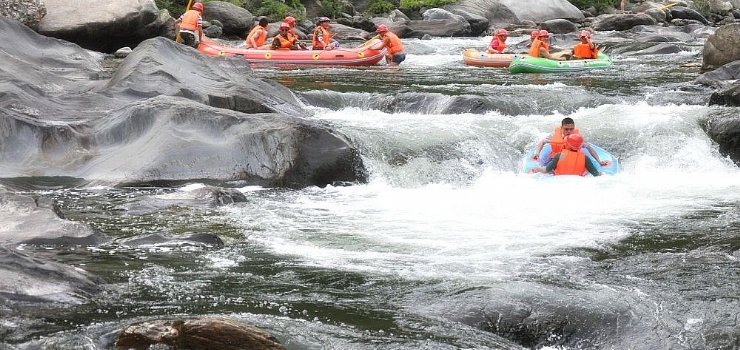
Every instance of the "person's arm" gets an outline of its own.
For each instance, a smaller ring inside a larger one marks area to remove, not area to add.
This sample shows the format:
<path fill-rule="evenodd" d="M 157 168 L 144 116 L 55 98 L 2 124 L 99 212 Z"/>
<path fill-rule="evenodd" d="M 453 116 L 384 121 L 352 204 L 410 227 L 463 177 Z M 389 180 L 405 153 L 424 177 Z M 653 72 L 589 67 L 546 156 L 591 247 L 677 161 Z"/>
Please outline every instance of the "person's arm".
<path fill-rule="evenodd" d="M 260 36 L 263 30 L 262 29 L 258 29 L 251 37 L 247 38 L 249 39 L 249 44 L 250 44 L 252 48 L 258 48 L 258 46 L 256 43 L 256 38 Z"/>
<path fill-rule="evenodd" d="M 552 173 L 555 169 L 559 160 L 561 153 L 556 153 L 558 154 L 553 155 L 552 159 L 546 164 L 545 168 L 545 172 L 550 173 Z"/>
<path fill-rule="evenodd" d="M 541 153 L 542 149 L 544 146 L 546 139 L 543 139 L 543 140 L 539 142 L 534 153 L 532 157 L 533 160 L 539 160 L 539 154 Z"/>
<path fill-rule="evenodd" d="M 589 157 L 586 157 L 586 161 L 585 165 L 587 170 L 591 175 L 596 176 L 600 176 L 602 172 L 599 172 L 598 168 Z"/>
<path fill-rule="evenodd" d="M 608 165 L 608 161 L 601 161 L 596 151 L 592 148 L 590 144 L 586 144 L 585 148 L 586 147 L 590 154 L 599 165 L 604 166 Z"/>

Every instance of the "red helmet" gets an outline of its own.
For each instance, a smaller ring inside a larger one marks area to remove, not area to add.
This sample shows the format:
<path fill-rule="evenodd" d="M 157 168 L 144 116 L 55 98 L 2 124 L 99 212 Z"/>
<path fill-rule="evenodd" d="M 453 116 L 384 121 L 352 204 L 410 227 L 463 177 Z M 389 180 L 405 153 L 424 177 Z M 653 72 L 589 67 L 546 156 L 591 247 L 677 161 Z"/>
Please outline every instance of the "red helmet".
<path fill-rule="evenodd" d="M 387 32 L 388 31 L 388 27 L 386 25 L 382 24 L 378 26 L 376 32 L 379 33 Z"/>
<path fill-rule="evenodd" d="M 280 30 L 285 29 L 290 29 L 290 25 L 288 23 L 284 22 L 282 22 L 281 24 L 280 22 L 279 28 Z"/>
<path fill-rule="evenodd" d="M 579 38 L 582 37 L 590 38 L 591 37 L 591 33 L 589 31 L 585 30 L 581 30 L 579 33 Z"/>
<path fill-rule="evenodd" d="M 508 36 L 508 32 L 504 29 L 499 29 L 496 33 L 497 36 Z"/>
<path fill-rule="evenodd" d="M 549 37 L 550 33 L 546 30 L 543 29 L 538 32 L 538 37 Z"/>
<path fill-rule="evenodd" d="M 285 17 L 285 18 L 283 22 L 289 24 L 294 24 L 296 21 L 295 17 L 289 16 Z"/>
<path fill-rule="evenodd" d="M 191 9 L 203 12 L 203 4 L 201 3 L 197 2 L 192 5 Z"/>
<path fill-rule="evenodd" d="M 531 32 L 530 35 L 531 40 L 533 40 L 539 36 L 539 30 L 535 30 Z"/>
<path fill-rule="evenodd" d="M 564 139 L 566 145 L 571 149 L 576 150 L 580 150 L 583 144 L 583 137 L 579 134 L 575 133 L 567 136 L 566 135 L 565 141 Z"/>

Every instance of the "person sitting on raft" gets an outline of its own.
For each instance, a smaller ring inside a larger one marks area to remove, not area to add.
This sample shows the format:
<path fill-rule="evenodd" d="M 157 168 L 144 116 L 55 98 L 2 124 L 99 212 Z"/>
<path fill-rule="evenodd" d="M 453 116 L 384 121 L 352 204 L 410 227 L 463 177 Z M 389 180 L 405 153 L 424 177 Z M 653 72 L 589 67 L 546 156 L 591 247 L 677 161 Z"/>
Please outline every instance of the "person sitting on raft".
<path fill-rule="evenodd" d="M 280 33 L 273 38 L 271 45 L 271 49 L 290 49 L 292 50 L 307 49 L 306 45 L 301 42 L 298 37 L 290 32 L 290 26 L 288 23 L 282 22 L 279 26 Z"/>
<path fill-rule="evenodd" d="M 545 143 L 549 143 L 551 147 L 551 151 L 544 161 L 549 161 L 554 155 L 562 150 L 564 146 L 564 139 L 571 134 L 579 134 L 579 130 L 575 127 L 575 123 L 572 118 L 566 117 L 561 122 L 561 126 L 555 128 L 552 134 L 544 139 L 538 144 L 533 156 L 532 155 L 532 160 L 539 161 L 539 155 Z M 598 154 L 589 143 L 582 142 L 583 146 L 587 149 L 593 158 L 602 166 L 608 166 L 610 162 L 599 160 Z"/>
<path fill-rule="evenodd" d="M 579 34 L 580 43 L 575 45 L 572 51 L 574 59 L 593 59 L 597 58 L 598 54 L 598 49 L 595 44 L 591 40 L 591 33 L 586 30 L 581 30 Z"/>
<path fill-rule="evenodd" d="M 262 49 L 266 41 L 267 37 L 267 27 L 269 23 L 267 19 L 263 17 L 259 20 L 258 25 L 253 28 L 248 35 L 246 39 L 246 47 L 247 49 L 251 48 L 256 49 Z"/>
<path fill-rule="evenodd" d="M 538 32 L 538 36 L 532 43 L 530 47 L 529 53 L 529 57 L 544 58 L 556 60 L 564 60 L 564 58 L 559 57 L 555 57 L 550 54 L 549 37 L 549 32 L 543 29 Z"/>
<path fill-rule="evenodd" d="M 338 47 L 339 43 L 335 40 L 331 38 L 332 36 L 329 31 L 329 24 L 331 20 L 327 17 L 320 17 L 317 24 L 316 28 L 314 30 L 312 40 L 312 50 L 331 50 Z"/>
<path fill-rule="evenodd" d="M 499 29 L 493 37 L 491 41 L 487 50 L 487 53 L 492 54 L 502 54 L 506 47 L 506 40 L 508 37 L 508 32 L 504 29 Z"/>
<path fill-rule="evenodd" d="M 564 141 L 564 146 L 562 150 L 554 155 L 547 165 L 533 168 L 529 170 L 529 173 L 551 173 L 555 175 L 574 175 L 583 176 L 587 170 L 592 176 L 598 176 L 602 174 L 598 171 L 598 166 L 592 162 L 592 161 L 581 149 L 583 145 L 583 137 L 579 134 L 569 134 Z"/>

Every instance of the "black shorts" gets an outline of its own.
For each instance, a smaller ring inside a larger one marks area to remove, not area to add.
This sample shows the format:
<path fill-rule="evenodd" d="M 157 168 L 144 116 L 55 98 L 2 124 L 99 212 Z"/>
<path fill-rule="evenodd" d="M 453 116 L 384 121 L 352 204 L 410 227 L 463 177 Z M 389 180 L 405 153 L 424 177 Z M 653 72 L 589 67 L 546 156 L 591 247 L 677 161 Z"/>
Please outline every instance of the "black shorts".
<path fill-rule="evenodd" d="M 186 45 L 195 48 L 199 47 L 198 46 L 195 40 L 195 35 L 191 33 L 187 32 L 180 32 L 180 34 L 181 42 Z"/>

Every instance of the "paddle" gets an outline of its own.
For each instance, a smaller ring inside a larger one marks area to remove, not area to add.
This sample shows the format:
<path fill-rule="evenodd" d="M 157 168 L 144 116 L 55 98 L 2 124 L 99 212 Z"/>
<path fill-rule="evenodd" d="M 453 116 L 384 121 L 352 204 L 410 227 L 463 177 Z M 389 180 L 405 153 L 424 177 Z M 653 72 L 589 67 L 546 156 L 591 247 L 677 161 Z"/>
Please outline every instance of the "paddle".
<path fill-rule="evenodd" d="M 179 43 L 181 38 L 180 39 L 180 34 L 179 29 L 175 39 L 176 42 Z M 186 8 L 186 13 L 189 10 L 192 4 L 192 0 L 189 0 L 188 4 Z"/>
<path fill-rule="evenodd" d="M 669 8 L 678 4 L 677 1 L 676 3 L 672 3 L 667 5 L 661 6 L 660 9 L 663 10 Z"/>
<path fill-rule="evenodd" d="M 378 38 L 380 37 L 379 33 L 378 35 L 376 35 L 371 38 L 362 44 L 361 46 L 365 46 L 366 45 L 373 40 Z"/>

